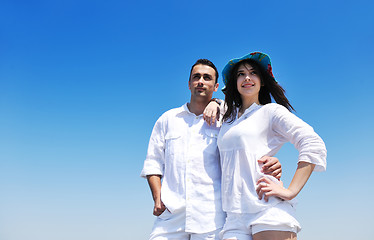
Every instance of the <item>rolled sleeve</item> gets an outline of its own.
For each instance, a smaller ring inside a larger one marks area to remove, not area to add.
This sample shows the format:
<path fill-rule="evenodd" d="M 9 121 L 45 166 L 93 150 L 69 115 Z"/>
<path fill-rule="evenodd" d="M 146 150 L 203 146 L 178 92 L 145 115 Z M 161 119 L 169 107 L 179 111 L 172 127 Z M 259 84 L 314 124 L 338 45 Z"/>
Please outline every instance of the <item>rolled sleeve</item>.
<path fill-rule="evenodd" d="M 164 172 L 165 144 L 163 125 L 163 120 L 162 115 L 157 121 L 152 131 L 148 147 L 146 159 L 145 159 L 143 168 L 141 172 L 140 176 L 145 178 L 148 175 L 163 175 Z"/>
<path fill-rule="evenodd" d="M 318 134 L 314 131 L 312 127 L 282 106 L 278 106 L 276 110 L 273 123 L 273 127 L 275 131 L 283 137 L 285 141 L 290 141 L 295 147 L 299 152 L 299 162 L 307 162 L 316 165 L 314 171 L 326 171 L 326 161 L 327 151 L 325 145 L 323 141 Z"/>
<path fill-rule="evenodd" d="M 144 178 L 146 178 L 147 175 L 163 175 L 163 171 L 164 169 L 163 165 L 159 160 L 153 159 L 146 159 L 140 176 Z"/>

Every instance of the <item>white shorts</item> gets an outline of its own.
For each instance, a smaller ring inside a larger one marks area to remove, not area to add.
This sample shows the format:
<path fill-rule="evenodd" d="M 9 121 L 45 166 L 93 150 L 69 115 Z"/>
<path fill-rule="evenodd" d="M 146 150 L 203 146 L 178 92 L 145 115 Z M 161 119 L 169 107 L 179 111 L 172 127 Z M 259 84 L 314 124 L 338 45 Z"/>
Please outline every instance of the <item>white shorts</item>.
<path fill-rule="evenodd" d="M 242 214 L 238 213 L 227 213 L 226 221 L 222 231 L 220 233 L 220 237 L 223 239 L 251 240 L 253 235 L 259 232 L 266 231 L 286 231 L 298 233 L 301 229 L 299 222 L 294 218 L 295 210 L 293 206 L 288 202 L 284 201 L 270 208 L 260 212 L 256 213 L 246 213 Z"/>
<path fill-rule="evenodd" d="M 199 233 L 193 233 L 185 232 L 185 211 L 180 212 L 171 214 L 168 210 L 165 210 L 155 221 L 150 237 L 150 240 L 210 240 L 219 240 L 219 234 L 222 228 L 216 230 L 211 232 L 198 234 Z"/>

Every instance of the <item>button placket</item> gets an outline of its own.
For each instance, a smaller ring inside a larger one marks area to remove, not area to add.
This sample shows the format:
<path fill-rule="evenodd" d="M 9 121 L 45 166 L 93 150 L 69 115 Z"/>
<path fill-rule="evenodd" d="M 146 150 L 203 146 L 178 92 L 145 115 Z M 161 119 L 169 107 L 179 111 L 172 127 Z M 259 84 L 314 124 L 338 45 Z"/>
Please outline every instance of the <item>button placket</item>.
<path fill-rule="evenodd" d="M 185 198 L 186 210 L 186 225 L 191 216 L 190 196 L 192 190 L 190 173 L 191 169 L 190 164 L 191 166 L 191 158 L 190 153 L 192 148 L 191 143 L 191 129 L 193 128 L 189 128 L 190 132 L 187 134 L 189 135 L 187 139 L 188 141 L 186 144 L 186 155 L 185 179 Z M 195 117 L 191 119 L 192 121 L 192 126 L 193 126 L 196 120 L 196 117 Z"/>

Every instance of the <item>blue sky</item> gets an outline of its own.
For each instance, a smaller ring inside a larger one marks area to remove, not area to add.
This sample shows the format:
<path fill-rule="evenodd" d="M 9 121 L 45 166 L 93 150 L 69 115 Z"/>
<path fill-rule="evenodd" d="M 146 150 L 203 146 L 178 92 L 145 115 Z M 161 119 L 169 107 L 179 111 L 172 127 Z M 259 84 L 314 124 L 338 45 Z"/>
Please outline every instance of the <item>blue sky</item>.
<path fill-rule="evenodd" d="M 325 141 L 328 149 L 328 172 L 314 174 L 299 196 L 298 217 L 303 227 L 299 239 L 370 239 L 374 232 L 371 225 L 374 212 L 371 200 L 374 196 L 371 180 L 374 165 L 372 153 L 374 112 L 372 90 L 374 86 L 372 72 L 374 49 L 374 4 L 370 1 L 133 1 L 15 1 L 3 0 L 0 6 L 0 240 L 75 240 L 88 239 L 92 240 L 147 239 L 154 220 L 152 214 L 153 202 L 146 181 L 139 177 L 153 124 L 164 111 L 180 106 L 189 100 L 188 79 L 190 67 L 198 58 L 209 58 L 221 70 L 229 59 L 254 51 L 262 51 L 269 54 L 272 60 L 274 75 L 285 89 L 297 115 L 314 127 Z M 288 184 L 296 167 L 297 153 L 292 145 L 286 145 L 277 155 L 284 167 L 283 181 Z M 217 92 L 216 97 L 223 98 L 222 92 Z"/>

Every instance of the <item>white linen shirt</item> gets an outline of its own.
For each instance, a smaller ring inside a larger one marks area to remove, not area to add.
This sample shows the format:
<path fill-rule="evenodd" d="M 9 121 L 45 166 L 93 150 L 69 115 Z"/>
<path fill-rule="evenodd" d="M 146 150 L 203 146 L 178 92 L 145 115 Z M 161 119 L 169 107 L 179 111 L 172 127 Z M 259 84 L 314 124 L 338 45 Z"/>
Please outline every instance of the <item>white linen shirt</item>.
<path fill-rule="evenodd" d="M 195 233 L 204 233 L 212 231 L 222 227 L 225 219 L 225 214 L 222 209 L 221 192 L 221 170 L 217 145 L 217 138 L 219 131 L 219 127 L 215 126 L 208 126 L 201 115 L 197 116 L 189 111 L 186 103 L 181 107 L 169 110 L 160 117 L 155 124 L 150 139 L 146 158 L 143 169 L 141 173 L 142 178 L 148 175 L 158 174 L 162 176 L 161 199 L 164 204 L 171 213 L 182 211 L 186 211 L 186 225 L 185 231 Z"/>
<path fill-rule="evenodd" d="M 276 197 L 270 197 L 268 203 L 263 200 L 259 200 L 256 191 L 256 184 L 259 178 L 264 176 L 257 161 L 263 156 L 274 156 L 285 142 L 291 142 L 299 152 L 299 156 L 298 161 L 300 161 L 316 164 L 314 171 L 324 171 L 326 168 L 326 150 L 325 145 L 321 138 L 314 132 L 313 128 L 294 115 L 284 107 L 275 103 L 271 103 L 264 105 L 258 105 L 254 102 L 239 119 L 237 115 L 232 124 L 225 122 L 223 123 L 218 137 L 218 145 L 220 153 L 222 169 L 222 191 L 223 209 L 225 212 L 242 213 L 253 213 L 261 211 L 278 203 L 283 200 Z M 272 180 L 278 182 L 274 177 L 265 175 Z"/>

